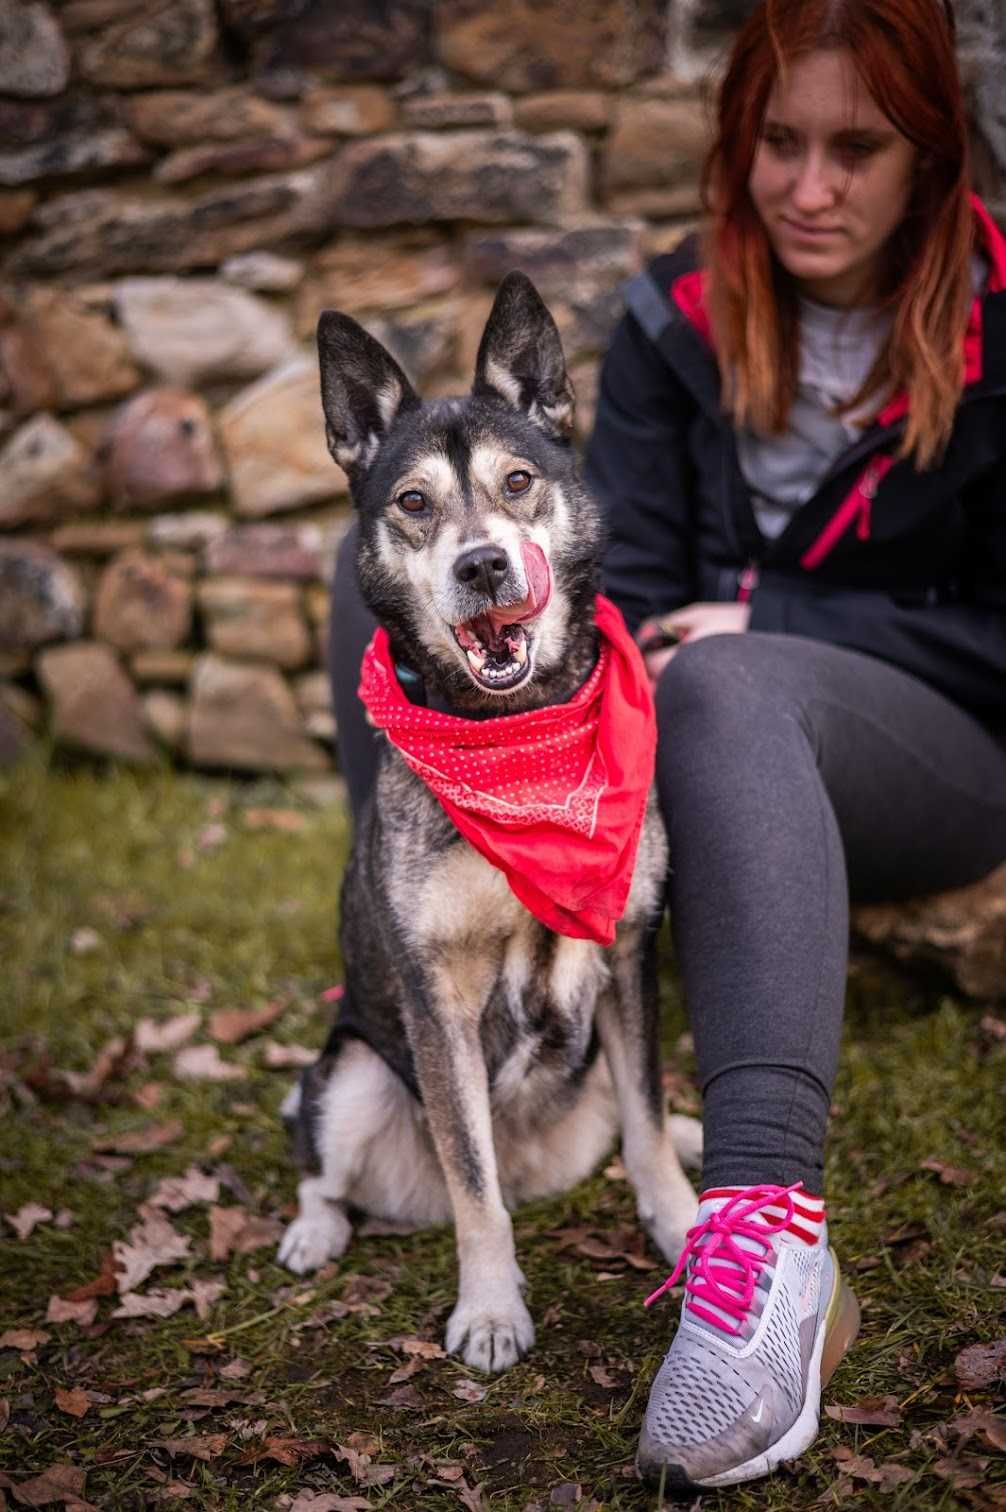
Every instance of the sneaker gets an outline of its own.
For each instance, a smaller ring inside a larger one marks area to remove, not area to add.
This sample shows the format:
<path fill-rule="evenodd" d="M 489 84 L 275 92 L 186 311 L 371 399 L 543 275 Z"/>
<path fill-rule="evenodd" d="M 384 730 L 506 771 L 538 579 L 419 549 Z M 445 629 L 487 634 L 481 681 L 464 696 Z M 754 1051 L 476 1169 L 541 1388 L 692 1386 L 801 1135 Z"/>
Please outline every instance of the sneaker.
<path fill-rule="evenodd" d="M 800 1182 L 788 1188 L 770 1185 L 712 1190 L 703 1194 L 697 1219 L 672 1275 L 647 1301 L 647 1306 L 687 1274 L 679 1328 L 652 1386 L 639 1444 L 636 1467 L 644 1478 L 663 1478 L 668 1491 L 726 1486 L 763 1476 L 804 1452 L 817 1436 L 821 1390 L 859 1332 L 859 1307 L 828 1244 L 824 1203 L 802 1193 Z"/>

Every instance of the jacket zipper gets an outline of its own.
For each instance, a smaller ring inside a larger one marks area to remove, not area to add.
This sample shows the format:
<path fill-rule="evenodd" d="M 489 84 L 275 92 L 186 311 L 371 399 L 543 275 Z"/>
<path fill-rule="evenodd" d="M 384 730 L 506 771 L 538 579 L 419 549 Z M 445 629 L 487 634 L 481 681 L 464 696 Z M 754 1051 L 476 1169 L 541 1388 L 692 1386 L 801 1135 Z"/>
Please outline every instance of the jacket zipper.
<path fill-rule="evenodd" d="M 844 534 L 855 524 L 857 539 L 864 541 L 870 539 L 872 524 L 872 503 L 882 479 L 894 464 L 894 459 L 886 454 L 873 457 L 853 488 L 817 538 L 800 558 L 801 566 L 806 570 L 813 570 L 830 554 Z"/>
<path fill-rule="evenodd" d="M 753 561 L 749 561 L 746 566 L 742 568 L 738 574 L 738 590 L 736 596 L 736 601 L 742 603 L 748 603 L 759 582 L 759 570 L 757 564 Z"/>

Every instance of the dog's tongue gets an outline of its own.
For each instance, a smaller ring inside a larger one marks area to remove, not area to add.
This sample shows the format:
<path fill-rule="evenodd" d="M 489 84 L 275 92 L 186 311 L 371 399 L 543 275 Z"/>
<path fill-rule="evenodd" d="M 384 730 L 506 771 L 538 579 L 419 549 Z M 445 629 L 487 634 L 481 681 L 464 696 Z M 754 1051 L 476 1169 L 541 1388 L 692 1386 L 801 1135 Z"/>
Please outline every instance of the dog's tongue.
<path fill-rule="evenodd" d="M 550 599 L 552 588 L 552 578 L 548 560 L 539 546 L 529 541 L 521 544 L 522 559 L 529 590 L 527 597 L 518 603 L 488 610 L 487 615 L 497 633 L 502 625 L 519 623 L 530 619 L 543 611 Z"/>

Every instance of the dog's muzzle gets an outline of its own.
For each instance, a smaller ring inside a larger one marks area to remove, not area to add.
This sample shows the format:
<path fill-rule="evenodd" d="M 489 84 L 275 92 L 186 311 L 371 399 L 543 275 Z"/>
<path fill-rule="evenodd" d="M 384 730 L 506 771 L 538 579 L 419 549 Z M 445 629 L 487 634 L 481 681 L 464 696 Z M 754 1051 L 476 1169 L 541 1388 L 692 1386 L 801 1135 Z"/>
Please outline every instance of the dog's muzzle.
<path fill-rule="evenodd" d="M 501 596 L 516 577 L 505 549 L 487 542 L 461 553 L 452 567 L 455 580 L 468 594 L 485 604 L 477 614 L 452 626 L 455 641 L 464 653 L 469 672 L 481 690 L 508 693 L 525 681 L 532 671 L 533 622 L 543 612 L 552 594 L 552 576 L 547 557 L 540 547 L 531 542 L 521 542 L 521 556 L 526 592 L 518 601 L 500 602 Z"/>

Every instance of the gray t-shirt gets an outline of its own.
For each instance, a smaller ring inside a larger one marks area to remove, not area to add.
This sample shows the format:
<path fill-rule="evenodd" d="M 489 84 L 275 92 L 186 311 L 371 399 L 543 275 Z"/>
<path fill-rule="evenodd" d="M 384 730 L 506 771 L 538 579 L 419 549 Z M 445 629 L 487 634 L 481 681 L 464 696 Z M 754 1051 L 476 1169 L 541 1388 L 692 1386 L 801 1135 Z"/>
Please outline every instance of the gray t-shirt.
<path fill-rule="evenodd" d="M 834 408 L 855 396 L 872 368 L 891 326 L 892 313 L 872 307 L 843 309 L 826 306 L 801 296 L 799 301 L 800 323 L 800 361 L 797 388 L 788 431 L 782 436 L 764 437 L 746 429 L 738 430 L 737 443 L 741 471 L 750 488 L 756 521 L 767 539 L 779 536 L 800 506 L 810 498 L 838 455 L 862 433 L 863 426 L 884 404 L 887 394 L 874 395 L 867 406 L 835 415 Z M 983 256 L 972 257 L 971 278 L 973 293 L 980 294 L 987 280 L 988 268 Z"/>
<path fill-rule="evenodd" d="M 753 506 L 759 529 L 769 539 L 780 535 L 798 508 L 811 496 L 836 457 L 863 431 L 860 422 L 879 407 L 883 400 L 875 396 L 866 410 L 834 414 L 835 407 L 850 400 L 862 385 L 875 362 L 891 325 L 891 314 L 872 308 L 838 309 L 800 297 L 800 361 L 797 388 L 786 435 L 766 437 L 747 429 L 738 432 L 737 444 L 741 470 L 751 490 Z"/>

